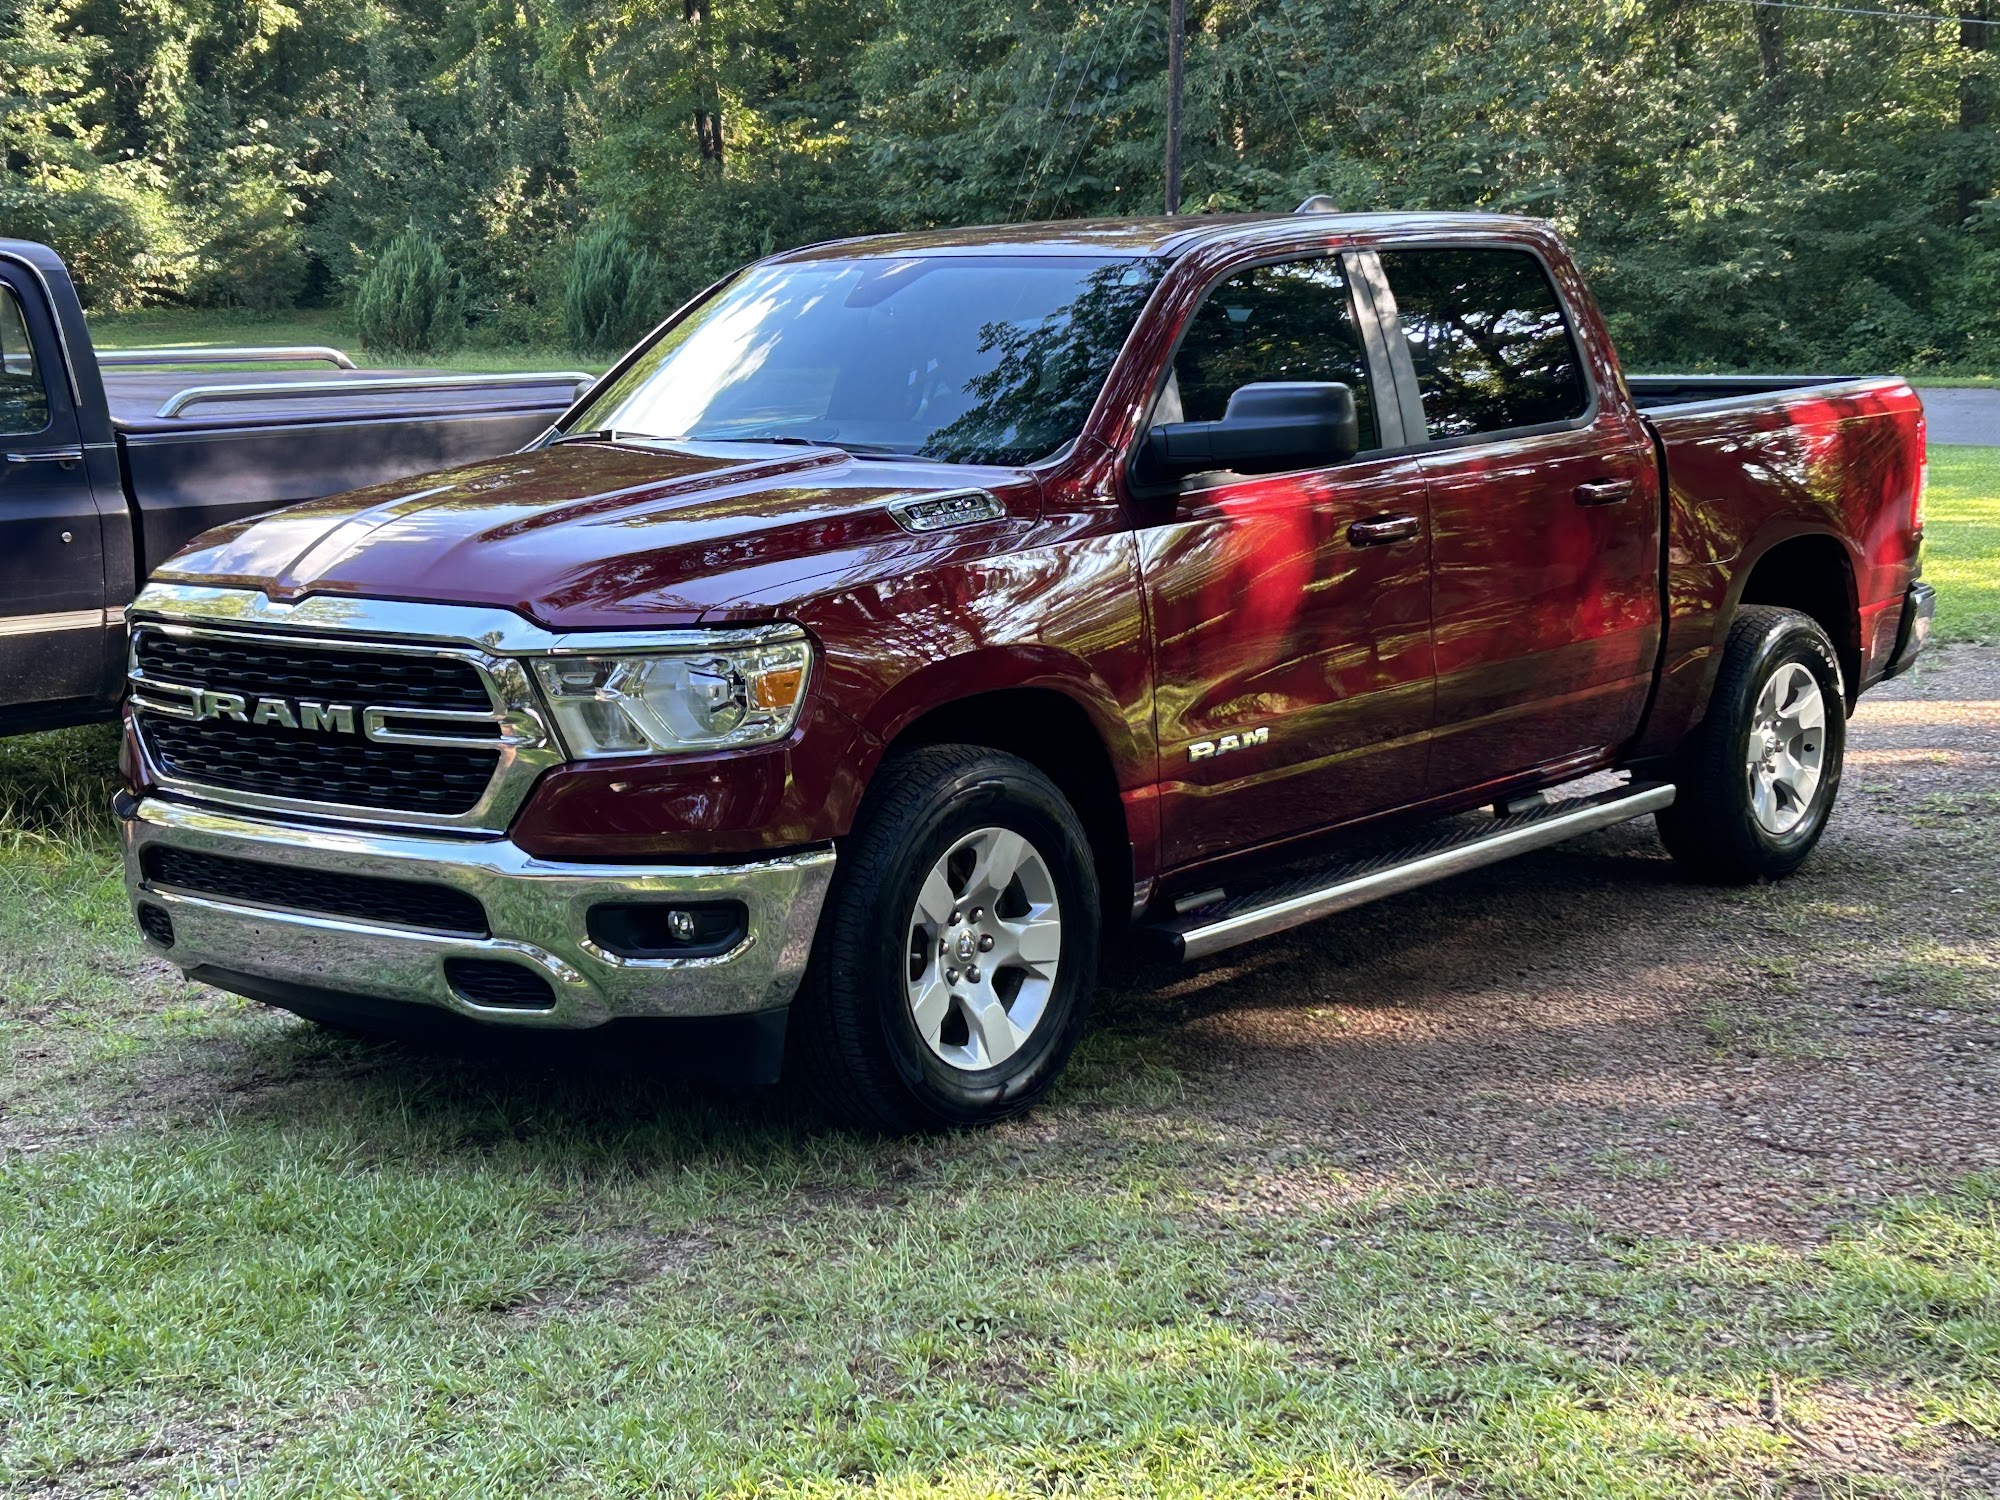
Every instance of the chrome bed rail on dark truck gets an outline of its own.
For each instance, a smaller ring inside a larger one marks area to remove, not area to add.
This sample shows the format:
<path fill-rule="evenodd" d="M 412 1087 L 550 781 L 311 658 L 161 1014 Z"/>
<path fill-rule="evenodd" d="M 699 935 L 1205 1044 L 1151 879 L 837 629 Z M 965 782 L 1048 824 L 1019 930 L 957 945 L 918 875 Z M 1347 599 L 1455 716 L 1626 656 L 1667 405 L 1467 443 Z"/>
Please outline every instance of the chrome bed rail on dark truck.
<path fill-rule="evenodd" d="M 419 370 L 359 370 L 345 352 L 320 345 L 94 351 L 75 291 L 59 257 L 42 245 L 0 239 L 0 734 L 109 717 L 121 696 L 125 664 L 123 609 L 151 569 L 200 533 L 229 521 L 360 487 L 516 451 L 545 431 L 594 380 L 579 371 L 472 374 Z"/>

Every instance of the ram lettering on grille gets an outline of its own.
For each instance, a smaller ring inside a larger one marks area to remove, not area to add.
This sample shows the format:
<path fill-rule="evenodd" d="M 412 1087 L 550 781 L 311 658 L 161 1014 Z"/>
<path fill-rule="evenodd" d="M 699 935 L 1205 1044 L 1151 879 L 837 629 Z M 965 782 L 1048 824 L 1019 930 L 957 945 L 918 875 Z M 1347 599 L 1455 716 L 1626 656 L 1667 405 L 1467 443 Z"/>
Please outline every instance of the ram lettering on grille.
<path fill-rule="evenodd" d="M 274 725 L 282 728 L 352 734 L 357 733 L 356 710 L 350 705 L 268 697 L 250 698 L 245 694 L 200 690 L 194 694 L 195 720 L 226 719 L 254 725 Z"/>

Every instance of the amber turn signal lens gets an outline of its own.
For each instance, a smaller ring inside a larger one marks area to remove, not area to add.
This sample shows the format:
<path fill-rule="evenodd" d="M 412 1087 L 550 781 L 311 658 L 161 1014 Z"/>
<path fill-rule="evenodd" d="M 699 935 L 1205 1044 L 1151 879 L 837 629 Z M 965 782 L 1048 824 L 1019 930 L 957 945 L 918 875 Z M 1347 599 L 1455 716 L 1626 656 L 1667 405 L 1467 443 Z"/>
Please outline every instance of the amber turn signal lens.
<path fill-rule="evenodd" d="M 797 700 L 802 684 L 804 670 L 802 666 L 767 670 L 758 674 L 750 685 L 753 704 L 758 708 L 771 709 L 789 707 Z"/>

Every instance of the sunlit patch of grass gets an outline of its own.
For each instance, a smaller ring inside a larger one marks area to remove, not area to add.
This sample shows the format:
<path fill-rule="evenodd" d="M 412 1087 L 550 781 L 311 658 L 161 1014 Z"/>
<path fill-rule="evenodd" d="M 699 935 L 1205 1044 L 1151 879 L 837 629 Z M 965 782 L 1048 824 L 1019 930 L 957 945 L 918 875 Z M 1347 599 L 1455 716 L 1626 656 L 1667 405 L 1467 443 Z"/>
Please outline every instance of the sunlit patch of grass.
<path fill-rule="evenodd" d="M 1934 446 L 1929 451 L 1928 482 L 1925 499 L 1924 575 L 1938 590 L 1936 631 L 1939 641 L 2000 641 L 2000 447 Z"/>
<path fill-rule="evenodd" d="M 1879 965 L 1868 972 L 1871 980 L 1885 992 L 1918 1003 L 1953 1009 L 1987 1010 L 2000 1015 L 2000 958 L 1989 946 L 1921 942 L 1902 950 L 1893 960 Z"/>

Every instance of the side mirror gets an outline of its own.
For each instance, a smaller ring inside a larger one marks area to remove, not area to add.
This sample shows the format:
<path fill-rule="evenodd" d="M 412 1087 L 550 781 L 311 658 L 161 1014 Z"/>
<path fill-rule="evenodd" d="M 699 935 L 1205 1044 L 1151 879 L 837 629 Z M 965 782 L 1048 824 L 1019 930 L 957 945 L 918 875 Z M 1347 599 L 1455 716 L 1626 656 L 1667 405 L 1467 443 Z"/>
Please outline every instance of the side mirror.
<path fill-rule="evenodd" d="M 1155 425 L 1145 436 L 1140 455 L 1140 472 L 1145 479 L 1163 481 L 1210 470 L 1252 473 L 1334 465 L 1352 459 L 1360 448 L 1358 415 L 1352 388 L 1339 382 L 1263 382 L 1241 386 L 1231 395 L 1222 420 Z"/>

